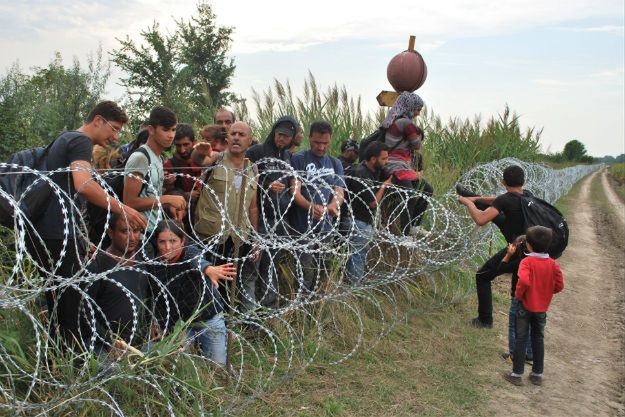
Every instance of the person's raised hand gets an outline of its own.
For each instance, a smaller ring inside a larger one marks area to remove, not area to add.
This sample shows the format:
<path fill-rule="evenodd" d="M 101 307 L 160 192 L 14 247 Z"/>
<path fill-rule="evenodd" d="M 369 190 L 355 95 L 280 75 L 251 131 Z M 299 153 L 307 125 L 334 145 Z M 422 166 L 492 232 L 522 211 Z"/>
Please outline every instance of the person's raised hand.
<path fill-rule="evenodd" d="M 209 279 L 214 287 L 216 288 L 220 287 L 218 281 L 221 280 L 232 281 L 236 277 L 237 271 L 235 265 L 232 263 L 225 264 L 216 266 L 208 266 L 204 269 L 204 273 Z"/>
<path fill-rule="evenodd" d="M 211 144 L 209 142 L 205 142 L 201 141 L 203 142 L 198 142 L 195 146 L 194 144 L 194 149 L 200 156 L 205 157 L 211 157 L 213 152 Z"/>

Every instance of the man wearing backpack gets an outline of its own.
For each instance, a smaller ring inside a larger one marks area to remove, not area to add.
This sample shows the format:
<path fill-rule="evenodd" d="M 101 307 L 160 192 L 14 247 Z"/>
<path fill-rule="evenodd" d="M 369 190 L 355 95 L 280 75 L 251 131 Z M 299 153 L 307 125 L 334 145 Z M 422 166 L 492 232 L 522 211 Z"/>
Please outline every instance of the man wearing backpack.
<path fill-rule="evenodd" d="M 114 101 L 103 101 L 96 105 L 78 130 L 64 132 L 53 141 L 47 155 L 47 169 L 51 171 L 67 168 L 72 169 L 53 174 L 51 178 L 62 191 L 60 199 L 54 193 L 43 214 L 36 219 L 32 219 L 32 228 L 27 229 L 25 240 L 30 254 L 36 262 L 47 286 L 55 289 L 46 291 L 46 298 L 51 326 L 51 336 L 55 335 L 58 326 L 59 336 L 71 346 L 79 336 L 78 327 L 78 309 L 80 297 L 76 289 L 69 284 L 74 282 L 75 274 L 81 270 L 87 251 L 87 245 L 78 232 L 81 222 L 77 219 L 78 205 L 75 199 L 77 193 L 89 202 L 100 207 L 107 207 L 107 193 L 97 182 L 92 180 L 91 158 L 94 144 L 107 146 L 117 141 L 121 130 L 128 120 L 126 114 Z M 120 216 L 131 225 L 145 227 L 147 222 L 136 210 L 123 204 L 115 198 L 109 198 L 110 208 L 113 213 Z"/>
<path fill-rule="evenodd" d="M 181 222 L 186 212 L 186 201 L 184 197 L 179 195 L 163 195 L 164 172 L 161 153 L 172 145 L 176 130 L 177 120 L 174 112 L 164 106 L 156 106 L 150 113 L 147 128 L 149 136 L 147 142 L 130 155 L 126 163 L 123 194 L 123 200 L 125 204 L 140 212 L 147 221 L 146 231 L 149 236 L 163 216 L 159 204 L 169 211 L 171 216 Z"/>
<path fill-rule="evenodd" d="M 516 238 L 525 233 L 525 223 L 523 215 L 522 202 L 523 196 L 530 197 L 531 193 L 523 188 L 525 181 L 525 175 L 522 168 L 514 164 L 504 169 L 502 183 L 506 190 L 504 194 L 494 197 L 473 196 L 469 197 L 462 196 L 457 200 L 466 207 L 470 216 L 477 225 L 482 226 L 492 221 L 496 223 L 508 243 L 513 243 Z M 476 327 L 483 328 L 492 328 L 493 322 L 491 281 L 498 276 L 498 268 L 507 251 L 507 245 L 490 258 L 476 273 L 476 286 L 478 301 L 478 317 L 473 319 L 471 323 Z M 486 209 L 482 210 L 476 207 L 476 203 Z"/>

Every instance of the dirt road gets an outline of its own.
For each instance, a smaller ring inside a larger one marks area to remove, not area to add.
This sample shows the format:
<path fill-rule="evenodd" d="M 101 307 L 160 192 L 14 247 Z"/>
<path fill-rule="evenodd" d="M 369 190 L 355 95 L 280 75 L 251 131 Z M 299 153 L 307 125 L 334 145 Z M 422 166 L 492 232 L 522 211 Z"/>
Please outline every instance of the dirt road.
<path fill-rule="evenodd" d="M 569 199 L 568 221 L 571 231 L 568 249 L 558 261 L 562 267 L 565 279 L 565 291 L 554 297 L 548 316 L 545 338 L 545 371 L 544 386 L 538 387 L 527 383 L 522 387 L 515 387 L 505 382 L 495 389 L 491 398 L 491 405 L 498 416 L 625 416 L 624 396 L 625 366 L 624 356 L 625 332 L 624 320 L 625 314 L 624 292 L 625 282 L 625 207 L 610 189 L 603 170 L 584 179 L 576 198 Z M 507 335 L 506 323 L 501 319 L 497 329 Z M 502 362 L 502 370 L 508 369 Z M 532 370 L 526 368 L 526 375 Z"/>

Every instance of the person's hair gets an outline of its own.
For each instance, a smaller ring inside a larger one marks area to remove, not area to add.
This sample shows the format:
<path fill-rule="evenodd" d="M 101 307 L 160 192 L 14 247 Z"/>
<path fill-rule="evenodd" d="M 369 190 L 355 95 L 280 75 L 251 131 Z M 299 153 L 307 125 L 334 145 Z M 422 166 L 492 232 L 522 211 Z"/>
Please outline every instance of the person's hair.
<path fill-rule="evenodd" d="M 101 146 L 96 144 L 94 145 L 92 154 L 93 166 L 96 170 L 106 170 L 111 169 L 113 165 L 111 161 L 119 159 L 123 156 L 119 148 L 111 146 Z"/>
<path fill-rule="evenodd" d="M 130 145 L 128 148 L 128 155 L 129 155 L 142 145 L 146 143 L 149 137 L 149 133 L 147 129 L 148 128 L 142 128 L 137 134 L 135 138 L 131 143 L 130 141 Z"/>
<path fill-rule="evenodd" d="M 193 127 L 189 124 L 183 123 L 181 123 L 177 125 L 174 140 L 174 142 L 180 140 L 184 138 L 189 138 L 193 143 L 195 140 L 195 133 Z"/>
<path fill-rule="evenodd" d="M 520 187 L 524 185 L 525 181 L 525 174 L 522 168 L 516 165 L 512 165 L 505 168 L 503 172 L 503 179 L 506 185 L 510 187 Z"/>
<path fill-rule="evenodd" d="M 332 134 L 332 127 L 328 122 L 324 121 L 314 121 L 311 125 L 310 127 L 309 136 L 312 136 L 313 133 L 324 134 Z"/>
<path fill-rule="evenodd" d="M 233 111 L 228 109 L 224 107 L 222 107 L 214 113 L 214 117 L 213 118 L 214 123 L 217 123 L 216 118 L 217 114 L 219 113 L 226 112 L 230 114 L 231 116 L 232 122 L 233 124 L 236 120 L 235 115 Z"/>
<path fill-rule="evenodd" d="M 128 122 L 128 117 L 124 111 L 124 110 L 120 108 L 116 102 L 112 101 L 103 101 L 99 103 L 91 110 L 86 119 L 86 122 L 89 123 L 94 120 L 97 115 L 109 121 L 115 121 L 124 124 Z"/>
<path fill-rule="evenodd" d="M 115 213 L 111 213 L 110 215 L 110 219 L 108 224 L 108 228 L 113 231 L 117 230 L 118 223 L 121 219 L 125 221 L 125 217 L 121 215 Z"/>
<path fill-rule="evenodd" d="M 516 248 L 515 256 L 519 257 L 523 257 L 524 252 L 528 251 L 527 250 L 526 241 L 526 235 L 519 235 L 521 236 L 517 236 L 513 242 L 517 249 Z"/>
<path fill-rule="evenodd" d="M 225 143 L 226 141 L 227 134 L 221 127 L 221 126 L 213 124 L 214 125 L 207 125 L 202 128 L 202 134 L 207 134 L 219 142 Z"/>
<path fill-rule="evenodd" d="M 373 157 L 379 157 L 382 152 L 384 151 L 388 151 L 388 147 L 382 142 L 378 141 L 374 141 L 367 146 L 364 153 L 365 160 L 369 160 Z"/>
<path fill-rule="evenodd" d="M 173 111 L 166 107 L 162 106 L 157 106 L 152 109 L 150 113 L 148 121 L 148 125 L 154 127 L 161 126 L 167 128 L 169 128 L 177 124 L 177 119 L 176 115 Z"/>
<path fill-rule="evenodd" d="M 552 237 L 552 229 L 542 226 L 533 226 L 528 228 L 526 232 L 526 238 L 527 242 L 531 245 L 533 251 L 539 253 L 546 253 L 551 243 Z"/>
<path fill-rule="evenodd" d="M 164 231 L 169 231 L 173 233 L 177 236 L 182 240 L 186 237 L 185 233 L 181 225 L 176 221 L 172 219 L 166 219 L 160 221 L 157 225 L 154 232 L 154 237 L 156 241 L 159 235 Z"/>

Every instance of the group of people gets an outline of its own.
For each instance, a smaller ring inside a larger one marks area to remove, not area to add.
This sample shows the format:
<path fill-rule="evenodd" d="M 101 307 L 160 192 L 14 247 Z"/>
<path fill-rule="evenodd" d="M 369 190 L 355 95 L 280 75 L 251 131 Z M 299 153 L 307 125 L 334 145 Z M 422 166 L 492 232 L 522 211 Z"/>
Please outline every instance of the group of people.
<path fill-rule="evenodd" d="M 477 225 L 482 226 L 492 222 L 498 227 L 508 244 L 491 257 L 476 273 L 476 284 L 478 304 L 478 316 L 471 321 L 472 325 L 479 328 L 493 328 L 493 314 L 491 282 L 498 276 L 505 273 L 512 273 L 508 333 L 508 351 L 502 354 L 503 358 L 513 362 L 512 372 L 503 372 L 503 378 L 515 385 L 523 385 L 522 377 L 526 360 L 532 363 L 532 370 L 528 378 L 533 385 L 542 385 L 544 365 L 544 331 L 546 324 L 547 312 L 553 296 L 564 288 L 563 276 L 559 265 L 548 253 L 551 245 L 553 232 L 550 228 L 538 225 L 527 228 L 522 206 L 525 197 L 532 197 L 531 193 L 523 188 L 525 183 L 525 174 L 522 168 L 516 165 L 511 165 L 504 169 L 501 182 L 507 192 L 498 196 L 478 196 L 460 184 L 456 187 L 460 203 L 466 206 L 469 215 Z M 558 257 L 562 253 L 554 253 L 554 257 Z"/>
<path fill-rule="evenodd" d="M 322 120 L 309 125 L 309 149 L 296 152 L 303 140 L 303 128 L 295 118 L 287 115 L 277 119 L 265 141 L 254 144 L 251 127 L 225 108 L 215 113 L 215 124 L 202 127 L 199 141 L 191 124 L 179 123 L 174 111 L 157 105 L 133 142 L 111 152 L 129 118 L 114 101 L 99 102 L 79 129 L 63 133 L 51 144 L 47 158 L 52 180 L 62 191 L 59 198 L 51 201 L 42 217 L 34 220 L 26 232 L 27 249 L 45 281 L 51 337 L 71 347 L 78 345 L 104 356 L 116 349 L 149 349 L 150 344 L 171 332 L 179 320 L 187 326 L 189 344 L 194 342 L 207 357 L 219 365 L 226 364 L 226 312 L 253 312 L 259 309 L 276 309 L 280 303 L 277 264 L 289 253 L 266 242 L 288 239 L 300 268 L 296 297 L 313 298 L 323 283 L 328 251 L 323 246 L 331 245 L 338 234 L 345 236 L 352 248 L 344 275 L 346 285 L 359 283 L 365 274 L 368 248 L 380 216 L 379 209 L 390 184 L 413 194 L 399 227 L 402 234 L 416 234 L 433 190 L 422 178 L 422 164 L 414 165 L 425 134 L 413 123 L 424 103 L 415 93 L 402 93 L 384 122 L 385 137 L 366 146 L 361 162 L 355 163 L 359 142 L 346 140 L 341 161 L 327 153 L 333 140 L 333 126 Z M 111 177 L 109 169 L 123 170 L 123 176 Z M 164 161 L 164 153 L 173 146 L 173 155 Z"/>

